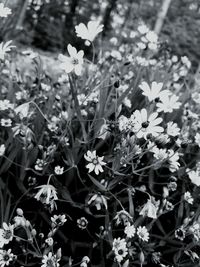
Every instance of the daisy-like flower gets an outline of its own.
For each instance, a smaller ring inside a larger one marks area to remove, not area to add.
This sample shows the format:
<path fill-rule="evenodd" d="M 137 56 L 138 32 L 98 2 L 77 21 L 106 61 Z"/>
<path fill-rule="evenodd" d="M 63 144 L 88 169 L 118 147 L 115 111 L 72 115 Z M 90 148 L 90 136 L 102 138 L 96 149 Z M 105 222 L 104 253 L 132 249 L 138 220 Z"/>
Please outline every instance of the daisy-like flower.
<path fill-rule="evenodd" d="M 0 146 L 0 157 L 4 155 L 5 151 L 5 145 L 3 144 L 1 145 Z"/>
<path fill-rule="evenodd" d="M 126 248 L 126 240 L 125 239 L 121 239 L 119 236 L 119 238 L 115 238 L 114 237 L 113 244 L 112 250 L 115 252 L 119 250 L 121 248 Z"/>
<path fill-rule="evenodd" d="M 168 135 L 171 136 L 173 136 L 174 137 L 179 135 L 180 133 L 180 129 L 177 124 L 178 123 L 174 123 L 171 121 L 167 123 L 167 130 L 166 130 Z"/>
<path fill-rule="evenodd" d="M 143 207 L 140 212 L 139 215 L 146 216 L 150 218 L 155 219 L 157 218 L 158 204 L 160 202 L 156 202 L 154 199 L 154 202 L 152 196 Z"/>
<path fill-rule="evenodd" d="M 8 15 L 12 14 L 11 9 L 7 7 L 5 7 L 3 3 L 0 3 L 0 17 L 4 17 L 5 19 Z"/>
<path fill-rule="evenodd" d="M 190 204 L 192 205 L 194 200 L 194 199 L 189 191 L 188 191 L 184 193 L 184 200 Z"/>
<path fill-rule="evenodd" d="M 124 232 L 128 238 L 130 238 L 134 237 L 134 236 L 136 232 L 135 226 L 130 224 L 131 223 L 128 223 L 125 228 L 124 231 Z"/>
<path fill-rule="evenodd" d="M 5 43 L 1 42 L 0 45 L 0 60 L 4 60 L 5 58 L 6 53 L 11 51 L 11 48 L 16 47 L 11 45 L 12 40 L 11 40 Z"/>
<path fill-rule="evenodd" d="M 35 196 L 34 198 L 38 199 L 37 200 L 42 202 L 43 204 L 50 205 L 52 209 L 56 206 L 55 201 L 56 200 L 58 199 L 57 194 L 56 188 L 53 186 L 49 184 L 45 185 L 42 185 L 35 188 L 39 190 Z"/>
<path fill-rule="evenodd" d="M 158 83 L 154 81 L 152 82 L 151 87 L 149 86 L 147 82 L 143 81 L 139 86 L 139 88 L 143 91 L 142 94 L 147 97 L 150 102 L 153 102 L 151 101 L 156 100 L 163 96 L 168 95 L 169 95 L 169 91 L 167 90 L 162 90 L 163 84 L 164 83 Z"/>
<path fill-rule="evenodd" d="M 141 111 L 137 110 L 134 113 L 134 120 L 135 124 L 134 126 L 135 130 L 134 130 L 137 137 L 140 138 L 145 138 L 146 140 L 147 135 L 151 135 L 155 137 L 159 135 L 160 133 L 164 131 L 163 127 L 159 126 L 158 125 L 162 122 L 162 118 L 159 118 L 157 112 L 153 113 L 148 116 L 146 109 L 142 109 Z"/>
<path fill-rule="evenodd" d="M 104 27 L 101 23 L 101 26 L 98 21 L 89 21 L 87 25 L 87 27 L 85 24 L 81 23 L 79 25 L 75 26 L 75 30 L 78 37 L 83 38 L 81 39 L 89 41 L 88 45 L 89 44 L 91 43 L 89 42 L 93 42 L 95 38 L 99 33 L 103 31 L 103 27 Z"/>
<path fill-rule="evenodd" d="M 52 252 L 49 252 L 48 255 L 44 255 L 42 259 L 42 266 L 40 267 L 59 267 L 60 265 L 59 263 L 60 259 L 55 256 L 57 255 L 53 255 Z"/>
<path fill-rule="evenodd" d="M 170 95 L 172 96 L 166 95 L 161 97 L 160 98 L 161 102 L 160 102 L 156 104 L 157 108 L 157 111 L 160 112 L 169 113 L 173 112 L 174 109 L 180 109 L 178 108 L 182 105 L 181 104 L 178 100 L 180 99 L 175 95 Z"/>
<path fill-rule="evenodd" d="M 162 162 L 163 161 L 167 159 L 168 157 L 168 153 L 166 149 L 159 149 L 159 148 L 155 146 L 155 147 L 152 148 L 152 152 L 155 154 L 153 155 L 156 160 L 157 158 L 157 160 Z"/>
<path fill-rule="evenodd" d="M 7 250 L 8 251 L 4 250 L 0 250 L 0 266 L 2 267 L 10 265 L 10 262 L 14 260 L 16 257 L 12 252 L 11 254 L 11 249 Z"/>
<path fill-rule="evenodd" d="M 8 109 L 13 109 L 14 108 L 14 104 L 10 103 L 10 101 L 6 99 L 4 100 L 0 100 L 0 111 L 4 111 Z"/>
<path fill-rule="evenodd" d="M 146 227 L 144 225 L 143 227 L 139 226 L 137 229 L 137 234 L 140 240 L 141 239 L 143 241 L 148 242 L 149 238 L 149 233 Z"/>
<path fill-rule="evenodd" d="M 87 172 L 91 173 L 90 172 L 94 171 L 97 176 L 100 172 L 104 172 L 103 171 L 102 165 L 103 166 L 107 164 L 103 161 L 104 156 L 100 157 L 96 155 L 96 151 L 90 151 L 88 150 L 86 154 L 85 153 L 84 158 L 90 163 L 86 165 L 86 169 L 87 168 L 90 170 Z"/>
<path fill-rule="evenodd" d="M 180 165 L 179 161 L 178 163 L 179 158 L 179 154 L 178 152 L 174 152 L 171 148 L 168 152 L 169 159 L 168 157 L 169 169 L 172 173 L 173 172 L 179 169 Z"/>
<path fill-rule="evenodd" d="M 68 48 L 69 57 L 65 56 L 61 54 L 59 54 L 58 59 L 62 62 L 60 66 L 66 73 L 71 73 L 74 69 L 75 74 L 78 76 L 80 76 L 82 71 L 83 64 L 83 60 L 84 52 L 85 51 L 81 50 L 78 52 L 77 53 L 77 49 L 69 44 L 68 43 L 67 50 Z"/>
<path fill-rule="evenodd" d="M 9 225 L 4 222 L 3 223 L 3 228 L 0 229 L 0 248 L 1 248 L 6 244 L 8 244 L 11 240 L 12 242 L 13 236 L 14 225 L 10 225 L 9 223 Z"/>

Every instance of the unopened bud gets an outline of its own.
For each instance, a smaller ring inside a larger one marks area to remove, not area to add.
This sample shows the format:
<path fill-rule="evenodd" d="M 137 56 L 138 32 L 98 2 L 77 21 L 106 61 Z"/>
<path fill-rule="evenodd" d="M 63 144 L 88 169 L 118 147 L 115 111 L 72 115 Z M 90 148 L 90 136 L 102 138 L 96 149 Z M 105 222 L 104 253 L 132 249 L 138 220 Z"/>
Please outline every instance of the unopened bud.
<path fill-rule="evenodd" d="M 18 216 L 23 216 L 23 210 L 19 208 L 16 210 L 16 212 Z"/>

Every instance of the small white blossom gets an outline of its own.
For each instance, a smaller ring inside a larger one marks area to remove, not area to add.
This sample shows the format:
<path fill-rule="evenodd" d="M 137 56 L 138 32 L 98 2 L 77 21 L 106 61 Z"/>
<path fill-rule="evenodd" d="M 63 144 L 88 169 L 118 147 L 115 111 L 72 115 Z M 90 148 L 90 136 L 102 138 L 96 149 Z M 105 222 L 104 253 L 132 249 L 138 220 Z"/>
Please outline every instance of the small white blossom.
<path fill-rule="evenodd" d="M 95 38 L 99 33 L 103 31 L 103 27 L 104 27 L 101 23 L 101 26 L 98 21 L 89 21 L 87 25 L 87 27 L 85 24 L 81 23 L 79 25 L 75 26 L 75 29 L 77 36 L 81 38 L 90 42 L 93 42 Z"/>
<path fill-rule="evenodd" d="M 66 73 L 71 73 L 74 69 L 75 74 L 78 76 L 80 76 L 82 71 L 83 64 L 83 60 L 84 52 L 85 51 L 81 50 L 78 52 L 77 52 L 76 48 L 68 44 L 67 49 L 68 49 L 69 57 L 65 56 L 61 54 L 59 54 L 58 59 L 62 62 L 60 66 Z"/>
<path fill-rule="evenodd" d="M 146 227 L 144 225 L 143 227 L 139 226 L 137 229 L 137 234 L 140 240 L 141 239 L 143 241 L 148 242 L 149 238 L 149 233 Z"/>
<path fill-rule="evenodd" d="M 96 155 L 96 151 L 90 151 L 88 150 L 86 154 L 85 153 L 84 158 L 90 163 L 86 165 L 86 169 L 87 168 L 90 170 L 87 172 L 91 173 L 90 172 L 94 171 L 97 176 L 100 172 L 104 172 L 103 171 L 102 165 L 103 166 L 107 164 L 103 161 L 104 156 L 100 157 Z"/>
<path fill-rule="evenodd" d="M 124 232 L 128 238 L 130 238 L 134 237 L 134 236 L 136 232 L 135 226 L 130 224 L 131 223 L 128 223 L 125 228 Z"/>
<path fill-rule="evenodd" d="M 192 205 L 194 200 L 190 192 L 188 191 L 184 193 L 184 200 L 190 204 Z"/>
<path fill-rule="evenodd" d="M 8 15 L 12 14 L 11 9 L 7 7 L 5 7 L 3 3 L 0 3 L 0 17 L 6 18 Z"/>

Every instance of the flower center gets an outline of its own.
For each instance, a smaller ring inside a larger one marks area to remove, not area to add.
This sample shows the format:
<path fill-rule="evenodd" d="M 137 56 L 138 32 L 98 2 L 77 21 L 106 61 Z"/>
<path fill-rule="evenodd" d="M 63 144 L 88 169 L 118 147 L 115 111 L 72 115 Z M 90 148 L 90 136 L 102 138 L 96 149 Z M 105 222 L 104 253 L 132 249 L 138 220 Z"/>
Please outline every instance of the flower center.
<path fill-rule="evenodd" d="M 142 128 L 147 128 L 149 125 L 149 121 L 144 122 L 142 124 Z"/>
<path fill-rule="evenodd" d="M 97 159 L 93 159 L 92 163 L 95 165 L 97 165 L 98 164 L 98 160 Z"/>
<path fill-rule="evenodd" d="M 4 259 L 4 263 L 5 262 L 9 261 L 10 258 L 8 254 L 5 254 L 3 258 Z"/>
<path fill-rule="evenodd" d="M 6 239 L 10 239 L 12 235 L 12 231 L 10 230 L 4 230 L 3 234 L 3 238 Z"/>
<path fill-rule="evenodd" d="M 74 65 L 78 65 L 79 63 L 78 59 L 76 58 L 72 58 L 71 63 Z"/>
<path fill-rule="evenodd" d="M 53 260 L 52 259 L 48 259 L 47 262 L 47 267 L 54 267 L 55 265 Z"/>
<path fill-rule="evenodd" d="M 119 255 L 122 255 L 123 254 L 123 250 L 121 248 L 118 252 Z"/>

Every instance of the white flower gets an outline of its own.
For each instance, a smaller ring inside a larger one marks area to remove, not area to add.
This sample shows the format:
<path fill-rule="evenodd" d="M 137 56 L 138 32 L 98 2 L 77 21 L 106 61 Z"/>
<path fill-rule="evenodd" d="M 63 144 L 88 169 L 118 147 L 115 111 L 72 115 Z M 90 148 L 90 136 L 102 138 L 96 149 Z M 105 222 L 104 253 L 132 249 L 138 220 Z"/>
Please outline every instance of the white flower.
<path fill-rule="evenodd" d="M 9 100 L 5 99 L 6 100 L 0 100 L 0 111 L 4 111 L 8 109 L 13 109 L 14 108 L 14 104 L 11 104 Z"/>
<path fill-rule="evenodd" d="M 142 24 L 138 26 L 137 30 L 142 34 L 147 34 L 145 33 L 149 32 L 149 28 L 144 24 Z"/>
<path fill-rule="evenodd" d="M 180 133 L 180 129 L 177 124 L 178 123 L 174 123 L 171 121 L 167 123 L 167 130 L 166 130 L 168 135 L 171 136 L 173 136 L 174 137 L 179 135 Z"/>
<path fill-rule="evenodd" d="M 144 225 L 143 227 L 139 226 L 137 229 L 137 234 L 140 240 L 141 239 L 143 241 L 148 242 L 149 238 L 149 233 L 146 227 Z"/>
<path fill-rule="evenodd" d="M 168 157 L 169 155 L 168 161 L 170 166 L 169 167 L 170 171 L 173 172 L 179 169 L 180 165 L 179 161 L 178 163 L 179 158 L 179 154 L 178 152 L 174 152 L 171 148 L 168 152 Z"/>
<path fill-rule="evenodd" d="M 200 133 L 196 133 L 195 137 L 195 141 L 200 148 Z"/>
<path fill-rule="evenodd" d="M 1 145 L 0 146 L 0 156 L 3 156 L 5 152 L 5 145 L 3 144 Z"/>
<path fill-rule="evenodd" d="M 192 183 L 198 186 L 200 186 L 200 175 L 199 170 L 195 170 L 197 171 L 187 169 L 188 175 Z"/>
<path fill-rule="evenodd" d="M 6 250 L 8 251 L 4 250 L 0 250 L 0 265 L 1 267 L 8 266 L 9 266 L 11 261 L 14 261 L 12 260 L 16 258 L 16 257 L 12 252 L 11 254 L 11 249 Z"/>
<path fill-rule="evenodd" d="M 83 230 L 87 228 L 88 222 L 88 220 L 84 217 L 79 218 L 81 219 L 77 219 L 77 224 L 79 228 Z"/>
<path fill-rule="evenodd" d="M 97 210 L 101 210 L 101 205 L 104 205 L 107 210 L 107 201 L 105 197 L 99 193 L 98 194 L 94 194 L 88 201 L 88 205 L 91 205 L 92 204 L 96 206 Z"/>
<path fill-rule="evenodd" d="M 8 15 L 12 14 L 11 9 L 7 7 L 5 7 L 3 3 L 0 3 L 0 17 L 4 17 L 5 19 Z"/>
<path fill-rule="evenodd" d="M 9 225 L 11 224 L 7 225 L 4 221 L 3 223 L 3 228 L 0 229 L 0 248 L 1 248 L 6 244 L 8 244 L 11 240 L 12 242 L 13 236 L 14 225 Z"/>
<path fill-rule="evenodd" d="M 68 44 L 67 50 L 68 48 L 69 57 L 65 56 L 61 54 L 59 54 L 58 59 L 62 62 L 60 66 L 66 73 L 69 73 L 73 71 L 74 69 L 75 74 L 79 76 L 80 76 L 82 71 L 83 61 L 84 51 L 82 50 L 81 49 L 78 53 L 76 49 L 76 48 Z"/>
<path fill-rule="evenodd" d="M 122 211 L 117 212 L 117 214 L 114 218 L 115 221 L 116 219 L 116 224 L 118 225 L 123 223 L 125 225 L 130 224 L 128 223 L 132 222 L 132 218 L 133 219 L 130 214 L 126 211 L 124 210 L 120 210 Z"/>
<path fill-rule="evenodd" d="M 163 149 L 161 148 L 160 150 L 159 148 L 155 146 L 155 147 L 152 148 L 151 152 L 155 153 L 154 154 L 153 156 L 155 156 L 153 157 L 159 161 L 163 161 L 167 159 L 168 157 L 168 152 L 165 148 Z"/>
<path fill-rule="evenodd" d="M 136 232 L 135 226 L 130 224 L 131 223 L 128 223 L 125 228 L 124 232 L 128 238 L 130 238 L 134 237 L 134 236 Z"/>
<path fill-rule="evenodd" d="M 116 239 L 115 237 L 113 241 L 113 246 L 112 250 L 114 251 L 119 249 L 121 247 L 126 247 L 126 240 L 125 239 L 121 239 L 120 237 Z"/>
<path fill-rule="evenodd" d="M 144 205 L 139 214 L 139 215 L 146 216 L 150 218 L 155 219 L 157 218 L 158 205 L 156 205 L 160 202 L 155 203 L 157 202 L 151 200 L 154 200 L 151 198 L 152 199 L 148 199 L 147 203 Z"/>
<path fill-rule="evenodd" d="M 152 135 L 155 137 L 159 135 L 160 133 L 164 131 L 164 130 L 161 126 L 157 126 L 162 122 L 162 118 L 157 118 L 158 114 L 157 112 L 153 113 L 148 116 L 147 113 L 146 109 L 142 109 L 141 111 L 137 110 L 134 113 L 134 120 L 135 124 L 134 126 L 135 130 L 134 131 L 137 137 L 140 138 L 145 138 L 146 140 L 147 135 L 151 134 Z"/>
<path fill-rule="evenodd" d="M 5 55 L 6 53 L 11 51 L 11 48 L 16 47 L 14 46 L 9 45 L 11 44 L 12 40 L 9 41 L 5 43 L 1 42 L 0 45 L 0 59 L 3 60 L 5 59 Z"/>
<path fill-rule="evenodd" d="M 49 251 L 48 255 L 44 255 L 42 259 L 42 266 L 40 267 L 59 267 L 60 265 L 58 262 L 60 259 L 57 258 L 55 254 L 54 256 L 51 251 L 50 253 Z"/>
<path fill-rule="evenodd" d="M 42 185 L 35 188 L 39 190 L 35 196 L 35 197 L 37 200 L 42 202 L 43 204 L 50 205 L 50 206 L 53 211 L 54 206 L 56 206 L 55 201 L 56 200 L 58 199 L 57 194 L 56 188 L 53 186 L 48 184 L 46 185 Z"/>
<path fill-rule="evenodd" d="M 1 126 L 6 127 L 10 127 L 12 124 L 12 120 L 10 119 L 6 119 L 2 118 L 1 121 Z"/>
<path fill-rule="evenodd" d="M 188 191 L 184 193 L 184 200 L 188 202 L 188 203 L 192 205 L 194 200 L 190 192 Z"/>
<path fill-rule="evenodd" d="M 56 166 L 54 169 L 55 174 L 58 175 L 62 175 L 64 171 L 64 167 Z"/>
<path fill-rule="evenodd" d="M 99 33 L 103 31 L 103 27 L 104 27 L 101 23 L 101 26 L 98 21 L 89 21 L 87 25 L 87 27 L 85 24 L 81 23 L 79 25 L 75 26 L 75 29 L 77 36 L 85 40 L 87 40 L 91 42 L 93 42 L 95 38 Z"/>
<path fill-rule="evenodd" d="M 88 150 L 86 154 L 85 153 L 84 158 L 90 163 L 86 165 L 86 169 L 87 168 L 90 170 L 87 172 L 91 173 L 90 172 L 94 171 L 97 176 L 100 172 L 104 172 L 103 171 L 102 165 L 103 166 L 107 164 L 103 161 L 104 156 L 100 157 L 96 155 L 96 151 L 90 151 Z"/>
<path fill-rule="evenodd" d="M 156 99 L 166 95 L 169 95 L 169 91 L 167 90 L 162 90 L 163 84 L 164 83 L 158 83 L 154 81 L 152 82 L 151 87 L 146 83 L 148 82 L 143 81 L 139 86 L 139 87 L 143 92 L 142 94 L 147 97 L 150 102 Z"/>
<path fill-rule="evenodd" d="M 157 103 L 157 105 L 156 105 L 158 109 L 156 110 L 159 112 L 169 113 L 173 112 L 174 109 L 179 109 L 179 108 L 181 104 L 178 100 L 179 98 L 175 95 L 170 96 L 165 95 L 160 98 L 161 102 Z"/>
<path fill-rule="evenodd" d="M 64 224 L 67 220 L 65 215 L 64 214 L 62 215 L 55 215 L 52 217 L 51 218 L 52 226 L 53 228 L 56 227 L 64 225 Z"/>

